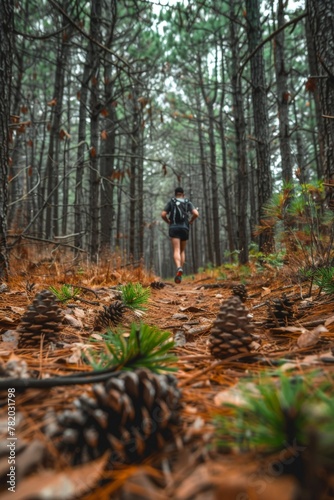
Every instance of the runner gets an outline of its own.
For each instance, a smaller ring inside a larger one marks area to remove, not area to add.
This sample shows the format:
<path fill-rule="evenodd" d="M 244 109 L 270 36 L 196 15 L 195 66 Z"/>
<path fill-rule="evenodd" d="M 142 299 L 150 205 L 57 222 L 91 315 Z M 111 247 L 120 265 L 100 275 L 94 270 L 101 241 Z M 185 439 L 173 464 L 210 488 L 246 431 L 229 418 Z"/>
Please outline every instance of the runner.
<path fill-rule="evenodd" d="M 189 238 L 189 227 L 199 215 L 198 211 L 189 200 L 185 198 L 183 187 L 177 187 L 175 190 L 175 196 L 166 205 L 161 214 L 162 219 L 169 224 L 169 236 L 171 239 L 173 250 L 173 257 L 176 267 L 175 283 L 179 284 L 182 280 L 184 261 L 185 263 L 185 251 L 187 242 Z"/>

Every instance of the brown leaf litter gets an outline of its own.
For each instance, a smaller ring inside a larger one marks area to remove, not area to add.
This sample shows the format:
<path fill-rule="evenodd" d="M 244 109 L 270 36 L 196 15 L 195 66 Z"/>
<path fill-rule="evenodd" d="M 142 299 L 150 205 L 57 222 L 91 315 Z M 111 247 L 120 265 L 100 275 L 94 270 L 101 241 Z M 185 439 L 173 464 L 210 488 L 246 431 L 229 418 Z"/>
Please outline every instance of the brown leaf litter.
<path fill-rule="evenodd" d="M 16 405 L 17 455 L 17 468 L 21 469 L 15 499 L 66 498 L 133 500 L 147 499 L 162 500 L 170 498 L 178 500 L 215 499 L 294 499 L 298 488 L 295 478 L 275 474 L 268 464 L 264 466 L 261 457 L 247 453 L 238 455 L 220 453 L 214 446 L 215 437 L 212 416 L 221 412 L 221 402 L 236 401 L 241 397 L 235 389 L 237 382 L 251 375 L 259 375 L 275 365 L 277 360 L 286 360 L 286 369 L 294 373 L 306 373 L 317 367 L 332 377 L 334 370 L 333 342 L 334 334 L 333 297 L 323 294 L 305 298 L 301 294 L 301 287 L 278 275 L 271 277 L 268 270 L 264 276 L 247 279 L 248 298 L 244 304 L 254 325 L 254 349 L 247 360 L 238 355 L 219 360 L 213 359 L 209 353 L 208 339 L 212 325 L 223 300 L 231 296 L 231 289 L 239 280 L 218 281 L 215 277 L 201 276 L 184 279 L 181 285 L 170 283 L 162 288 L 152 289 L 148 309 L 141 321 L 172 333 L 178 341 L 174 350 L 178 358 L 178 384 L 182 391 L 183 407 L 181 411 L 182 422 L 176 448 L 171 446 L 135 465 L 116 464 L 112 468 L 105 467 L 109 457 L 104 456 L 87 464 L 72 467 L 59 453 L 54 443 L 45 436 L 44 428 L 52 423 L 54 412 L 71 408 L 74 400 L 84 392 L 90 393 L 91 385 L 72 385 L 40 389 L 28 389 L 17 395 Z M 48 349 L 18 349 L 15 331 L 25 309 L 30 304 L 36 290 L 67 281 L 53 269 L 51 274 L 39 267 L 37 276 L 30 276 L 29 280 L 36 282 L 33 293 L 18 276 L 0 296 L 0 323 L 2 339 L 0 346 L 0 373 L 7 369 L 7 376 L 30 377 L 40 380 L 55 377 L 77 374 L 90 370 L 83 360 L 83 355 L 88 348 L 95 316 L 102 305 L 109 303 L 119 282 L 137 281 L 147 287 L 154 278 L 142 270 L 126 269 L 115 272 L 111 270 L 100 279 L 97 271 L 81 280 L 72 278 L 73 285 L 81 285 L 81 299 L 63 306 L 64 320 L 59 337 L 60 344 Z M 268 328 L 268 301 L 280 297 L 285 292 L 294 304 L 292 323 Z M 6 401 L 1 394 L 1 438 L 6 438 L 7 418 Z M 0 454 L 0 473 L 6 470 L 6 454 Z M 2 499 L 10 498 L 10 492 L 1 490 Z M 333 485 L 334 481 L 332 475 L 327 481 Z M 28 458 L 34 456 L 30 464 Z"/>

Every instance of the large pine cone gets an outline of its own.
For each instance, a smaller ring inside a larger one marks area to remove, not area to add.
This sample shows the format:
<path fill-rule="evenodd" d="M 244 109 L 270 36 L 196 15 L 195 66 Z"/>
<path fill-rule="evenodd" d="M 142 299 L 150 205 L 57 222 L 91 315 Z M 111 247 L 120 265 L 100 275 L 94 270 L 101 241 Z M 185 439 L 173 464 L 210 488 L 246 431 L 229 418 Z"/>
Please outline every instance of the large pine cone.
<path fill-rule="evenodd" d="M 31 305 L 29 305 L 26 311 L 23 315 L 17 329 L 19 333 L 18 348 L 24 348 L 31 347 L 35 348 L 40 346 L 41 338 L 44 334 L 43 345 L 45 346 L 52 342 L 55 343 L 60 339 L 58 333 L 61 328 L 63 317 L 61 308 L 57 304 L 54 294 L 48 290 L 44 290 L 36 294 Z"/>
<path fill-rule="evenodd" d="M 123 317 L 126 307 L 123 302 L 119 300 L 115 300 L 108 306 L 103 306 L 103 310 L 100 311 L 96 317 L 94 323 L 94 330 L 100 331 L 117 326 L 118 324 L 122 322 Z"/>
<path fill-rule="evenodd" d="M 272 301 L 267 303 L 268 309 L 268 317 L 266 323 L 266 327 L 286 326 L 290 323 L 294 316 L 293 303 L 284 293 L 281 298 L 276 298 L 272 299 Z"/>
<path fill-rule="evenodd" d="M 82 395 L 75 403 L 76 409 L 63 412 L 57 419 L 57 429 L 53 436 L 58 439 L 58 447 L 61 452 L 66 454 L 73 464 L 83 463 L 101 456 L 108 450 L 112 452 L 110 458 L 111 462 L 132 462 L 162 448 L 165 444 L 173 441 L 174 432 L 179 422 L 180 398 L 180 392 L 176 385 L 176 378 L 170 375 L 157 375 L 145 369 L 139 369 L 132 372 L 122 372 L 116 377 L 111 378 L 104 384 L 99 383 L 92 387 L 92 396 Z"/>
<path fill-rule="evenodd" d="M 250 344 L 253 340 L 251 334 L 253 328 L 247 316 L 247 311 L 245 307 L 241 302 L 240 298 L 236 296 L 232 296 L 223 302 L 219 311 L 216 319 L 213 324 L 209 339 L 209 346 L 211 354 L 215 357 L 220 359 L 241 353 L 246 353 L 250 352 Z"/>

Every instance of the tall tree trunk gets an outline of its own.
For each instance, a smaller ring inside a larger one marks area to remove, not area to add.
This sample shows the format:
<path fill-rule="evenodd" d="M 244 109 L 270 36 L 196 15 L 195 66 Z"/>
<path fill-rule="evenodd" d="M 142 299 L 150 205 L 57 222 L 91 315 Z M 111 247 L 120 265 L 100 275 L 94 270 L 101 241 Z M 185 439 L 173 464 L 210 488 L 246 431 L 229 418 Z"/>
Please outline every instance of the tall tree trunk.
<path fill-rule="evenodd" d="M 334 61 L 333 57 L 334 49 L 334 5 L 332 0 L 307 0 L 307 8 L 309 16 L 309 21 L 313 38 L 318 69 L 317 80 L 320 89 L 321 109 L 325 141 L 324 160 L 324 174 L 327 179 L 333 179 L 334 175 L 334 83 Z"/>
<path fill-rule="evenodd" d="M 105 97 L 105 109 L 106 115 L 101 136 L 104 140 L 103 143 L 101 161 L 101 232 L 100 241 L 102 250 L 110 251 L 113 241 L 113 231 L 115 219 L 114 182 L 113 175 L 115 167 L 116 137 L 116 127 L 115 125 L 117 117 L 116 108 L 117 103 L 114 96 L 114 84 L 113 65 L 106 59 L 104 71 Z M 118 17 L 117 0 L 110 0 L 105 6 L 111 21 L 109 32 L 105 44 L 107 47 L 111 47 L 114 39 L 114 33 L 116 24 Z"/>
<path fill-rule="evenodd" d="M 0 86 L 1 90 L 0 95 L 0 281 L 4 280 L 8 278 L 9 264 L 7 245 L 7 213 L 8 177 L 9 150 L 10 136 L 9 126 L 10 120 L 10 112 L 12 73 L 13 41 L 13 23 L 14 15 L 13 11 L 14 7 L 12 0 L 1 0 L 0 5 Z"/>
<path fill-rule="evenodd" d="M 204 218 L 206 222 L 204 226 L 205 235 L 204 256 L 204 261 L 213 263 L 214 261 L 213 249 L 212 242 L 213 244 L 212 233 L 212 223 L 211 212 L 210 199 L 208 195 L 209 192 L 207 176 L 206 160 L 204 142 L 203 132 L 202 127 L 202 117 L 201 112 L 200 97 L 197 91 L 196 93 L 197 109 L 197 125 L 198 133 L 199 155 L 199 159 L 201 168 L 203 193 L 204 193 Z"/>
<path fill-rule="evenodd" d="M 215 123 L 214 108 L 217 92 L 217 86 L 214 90 L 213 95 L 206 91 L 203 84 L 200 85 L 204 102 L 206 106 L 208 115 L 208 128 L 209 148 L 210 154 L 209 169 L 211 180 L 212 208 L 212 218 L 214 261 L 213 259 L 213 264 L 217 266 L 221 265 L 220 238 L 220 224 L 219 211 L 218 194 L 217 171 L 216 146 L 215 133 Z M 201 58 L 199 53 L 196 61 L 198 61 L 199 74 L 200 82 L 204 81 L 201 64 Z"/>
<path fill-rule="evenodd" d="M 54 89 L 53 98 L 50 102 L 51 108 L 51 123 L 49 147 L 47 157 L 46 169 L 47 183 L 47 191 L 46 195 L 48 199 L 46 211 L 45 230 L 46 237 L 49 238 L 59 234 L 59 218 L 58 214 L 59 208 L 59 199 L 58 201 L 59 191 L 56 187 L 59 180 L 60 165 L 59 167 L 60 156 L 61 125 L 66 65 L 67 63 L 70 45 L 67 39 L 69 32 L 65 38 L 63 31 L 59 39 L 59 45 L 57 57 Z M 62 27 L 64 30 L 68 23 L 67 19 L 63 18 Z"/>
<path fill-rule="evenodd" d="M 222 40 L 220 41 L 221 57 L 222 62 L 221 65 L 222 82 L 221 99 L 219 110 L 219 120 L 218 125 L 220 134 L 222 155 L 222 174 L 223 184 L 222 188 L 223 192 L 224 208 L 226 220 L 226 228 L 228 240 L 228 246 L 230 257 L 231 263 L 233 259 L 233 254 L 235 250 L 233 232 L 233 223 L 232 202 L 231 204 L 232 197 L 227 172 L 226 142 L 225 135 L 225 125 L 223 115 L 223 110 L 225 102 L 225 92 L 224 88 L 225 82 L 225 69 L 224 52 Z"/>
<path fill-rule="evenodd" d="M 212 194 L 212 210 L 213 224 L 214 246 L 214 266 L 221 266 L 220 235 L 220 222 L 219 211 L 218 192 L 217 169 L 216 149 L 215 132 L 214 133 L 215 126 L 214 105 L 214 101 L 208 98 L 207 104 L 209 123 L 209 131 L 210 157 L 211 188 Z"/>
<path fill-rule="evenodd" d="M 84 201 L 83 184 L 85 161 L 87 153 L 88 145 L 86 141 L 87 127 L 87 106 L 89 89 L 88 84 L 91 76 L 90 59 L 90 54 L 87 52 L 87 59 L 84 68 L 80 92 L 79 91 L 80 103 L 79 112 L 78 135 L 77 163 L 76 172 L 75 196 L 74 207 L 74 217 L 75 247 L 78 248 L 83 248 L 83 235 L 86 231 L 88 219 L 87 210 L 82 211 L 85 205 Z"/>
<path fill-rule="evenodd" d="M 258 177 L 258 215 L 256 223 L 259 223 L 263 211 L 263 207 L 269 200 L 272 194 L 272 183 L 270 165 L 269 126 L 266 83 L 263 53 L 263 49 L 258 49 L 251 59 L 251 74 L 253 117 Z M 248 41 L 249 49 L 251 53 L 259 46 L 262 40 L 260 7 L 259 0 L 246 0 L 246 8 L 248 25 Z M 272 231 L 261 233 L 259 240 L 259 251 L 266 253 L 272 253 L 274 245 Z"/>
<path fill-rule="evenodd" d="M 101 242 L 101 248 L 110 250 L 112 239 L 112 230 L 115 216 L 114 201 L 113 197 L 114 193 L 113 174 L 115 162 L 115 131 L 116 111 L 112 101 L 113 91 L 113 86 L 111 81 L 110 66 L 105 71 L 105 83 L 106 81 L 105 98 L 107 104 L 105 108 L 107 116 L 104 122 L 104 127 L 103 131 L 104 135 L 103 150 L 103 154 L 101 160 Z"/>
<path fill-rule="evenodd" d="M 137 101 L 138 97 L 137 89 L 133 88 L 132 93 L 132 130 L 130 138 L 130 149 L 131 153 L 130 164 L 130 194 L 129 235 L 129 256 L 134 262 L 138 257 L 138 227 L 137 223 L 138 219 L 138 201 L 140 194 L 138 190 L 139 185 L 138 183 L 138 179 L 140 175 L 139 168 L 140 135 L 139 131 L 140 123 L 140 115 L 139 106 Z"/>
<path fill-rule="evenodd" d="M 23 197 L 23 189 L 24 185 L 23 180 L 24 176 L 19 175 L 22 165 L 20 160 L 24 154 L 23 149 L 25 142 L 25 134 L 19 133 L 15 136 L 13 147 L 12 160 L 8 174 L 10 181 L 8 188 L 8 199 L 9 203 L 8 210 L 8 228 L 14 228 L 23 227 L 24 221 L 22 214 L 22 203 L 16 203 Z M 12 90 L 12 103 L 11 112 L 18 117 L 20 114 L 20 104 L 22 97 L 22 76 L 26 69 L 24 63 L 26 59 L 23 55 L 26 50 L 26 41 L 22 36 L 20 40 L 14 40 L 13 57 L 15 63 L 13 67 Z M 22 13 L 22 18 L 28 18 L 29 12 L 29 4 L 27 0 L 21 4 Z"/>
<path fill-rule="evenodd" d="M 144 148 L 143 139 L 142 128 L 141 126 L 139 132 L 140 140 L 139 151 L 138 166 L 137 197 L 137 201 L 138 233 L 138 242 L 137 259 L 142 260 L 144 257 L 144 230 L 145 226 L 144 217 L 144 185 L 143 181 L 144 177 L 143 146 Z"/>
<path fill-rule="evenodd" d="M 281 159 L 283 181 L 288 182 L 292 180 L 292 159 L 290 146 L 289 113 L 290 93 L 288 89 L 288 70 L 286 69 L 285 58 L 285 37 L 284 30 L 281 30 L 275 37 L 274 49 L 277 95 L 278 116 L 279 124 L 279 135 Z M 277 28 L 281 28 L 285 24 L 284 15 L 284 5 L 283 0 L 279 0 L 277 10 L 277 19 L 278 23 Z"/>
<path fill-rule="evenodd" d="M 90 42 L 90 57 L 92 74 L 91 78 L 90 95 L 90 174 L 89 209 L 90 207 L 89 220 L 89 254 L 92 261 L 97 262 L 99 254 L 99 234 L 100 230 L 99 217 L 99 186 L 100 182 L 99 169 L 99 95 L 100 65 L 99 50 L 95 43 Z M 92 0 L 91 21 L 91 35 L 94 40 L 100 40 L 101 8 L 101 0 Z"/>
<path fill-rule="evenodd" d="M 317 139 L 316 150 L 318 153 L 316 158 L 317 170 L 317 176 L 320 180 L 324 176 L 325 162 L 325 140 L 324 123 L 322 115 L 320 88 L 320 82 L 317 78 L 319 65 L 317 61 L 317 56 L 314 41 L 310 24 L 310 16 L 307 16 L 305 24 L 305 28 L 307 48 L 308 60 L 309 68 L 311 77 L 308 82 L 308 87 L 310 95 L 310 99 L 313 98 L 315 109 L 315 115 L 317 127 L 316 128 Z"/>
<path fill-rule="evenodd" d="M 237 222 L 238 238 L 239 264 L 247 264 L 249 253 L 248 244 L 249 240 L 248 233 L 248 217 L 247 213 L 248 193 L 248 176 L 247 165 L 246 142 L 246 126 L 244 114 L 244 108 L 241 79 L 238 70 L 240 65 L 239 50 L 239 44 L 233 20 L 234 16 L 234 2 L 232 2 L 231 9 L 230 36 L 233 66 L 232 71 L 232 85 L 234 112 L 234 122 L 236 138 L 236 162 L 238 166 L 237 177 L 238 190 L 237 203 Z"/>

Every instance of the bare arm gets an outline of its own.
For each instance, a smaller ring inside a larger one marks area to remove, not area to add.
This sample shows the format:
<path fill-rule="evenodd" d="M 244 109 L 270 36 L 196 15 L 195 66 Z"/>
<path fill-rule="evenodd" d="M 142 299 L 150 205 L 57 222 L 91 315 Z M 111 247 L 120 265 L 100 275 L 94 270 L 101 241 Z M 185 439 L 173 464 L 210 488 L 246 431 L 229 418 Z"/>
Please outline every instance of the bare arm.
<path fill-rule="evenodd" d="M 189 224 L 192 224 L 194 221 L 199 215 L 199 213 L 197 209 L 193 209 L 191 213 L 192 213 L 192 216 L 189 222 Z"/>
<path fill-rule="evenodd" d="M 162 211 L 161 213 L 161 217 L 166 223 L 170 224 L 170 221 L 167 216 L 167 212 L 166 211 Z"/>

